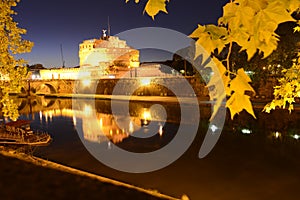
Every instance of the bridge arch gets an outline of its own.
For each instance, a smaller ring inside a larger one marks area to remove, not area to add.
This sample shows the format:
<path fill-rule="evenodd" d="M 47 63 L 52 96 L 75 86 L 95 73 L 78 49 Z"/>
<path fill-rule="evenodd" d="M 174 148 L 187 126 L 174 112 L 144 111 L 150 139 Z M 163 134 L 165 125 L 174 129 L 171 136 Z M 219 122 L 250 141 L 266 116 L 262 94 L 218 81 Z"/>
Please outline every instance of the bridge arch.
<path fill-rule="evenodd" d="M 48 83 L 43 83 L 41 84 L 35 88 L 35 94 L 52 94 L 57 93 L 57 90 L 52 84 Z"/>

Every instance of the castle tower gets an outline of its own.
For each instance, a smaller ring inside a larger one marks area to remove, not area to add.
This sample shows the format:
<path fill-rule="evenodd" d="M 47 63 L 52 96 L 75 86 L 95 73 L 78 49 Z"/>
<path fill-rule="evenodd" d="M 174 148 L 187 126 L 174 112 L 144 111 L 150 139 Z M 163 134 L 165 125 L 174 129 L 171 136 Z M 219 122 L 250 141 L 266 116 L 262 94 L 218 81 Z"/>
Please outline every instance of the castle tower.
<path fill-rule="evenodd" d="M 102 30 L 102 37 L 99 39 L 92 39 L 83 41 L 79 46 L 79 54 L 80 66 L 102 67 L 115 66 L 129 68 L 139 67 L 139 51 L 127 45 L 126 41 L 120 39 L 114 36 L 110 36 L 106 34 L 106 30 Z"/>

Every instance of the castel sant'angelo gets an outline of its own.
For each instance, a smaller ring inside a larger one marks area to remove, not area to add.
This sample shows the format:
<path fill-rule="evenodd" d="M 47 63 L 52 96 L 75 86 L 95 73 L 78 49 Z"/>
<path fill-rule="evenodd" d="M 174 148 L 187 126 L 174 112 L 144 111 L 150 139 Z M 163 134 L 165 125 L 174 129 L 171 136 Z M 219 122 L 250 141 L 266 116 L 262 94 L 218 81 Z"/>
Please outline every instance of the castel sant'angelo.
<path fill-rule="evenodd" d="M 137 68 L 140 66 L 139 57 L 139 51 L 127 45 L 126 41 L 122 40 L 115 36 L 110 36 L 106 34 L 106 30 L 102 30 L 102 36 L 98 39 L 93 39 L 85 40 L 79 44 L 79 63 L 80 67 L 74 68 L 60 68 L 39 70 L 39 72 L 34 72 L 34 78 L 31 79 L 77 79 L 84 76 L 88 76 L 88 78 L 101 78 L 109 75 L 113 75 L 115 77 L 120 77 L 120 76 L 133 68 Z"/>
<path fill-rule="evenodd" d="M 80 66 L 91 66 L 95 67 L 108 66 L 129 67 L 127 68 L 139 67 L 139 51 L 127 45 L 126 41 L 122 40 L 115 36 L 110 36 L 106 34 L 106 30 L 103 30 L 102 38 L 98 39 L 91 39 L 83 41 L 79 46 L 79 54 Z"/>

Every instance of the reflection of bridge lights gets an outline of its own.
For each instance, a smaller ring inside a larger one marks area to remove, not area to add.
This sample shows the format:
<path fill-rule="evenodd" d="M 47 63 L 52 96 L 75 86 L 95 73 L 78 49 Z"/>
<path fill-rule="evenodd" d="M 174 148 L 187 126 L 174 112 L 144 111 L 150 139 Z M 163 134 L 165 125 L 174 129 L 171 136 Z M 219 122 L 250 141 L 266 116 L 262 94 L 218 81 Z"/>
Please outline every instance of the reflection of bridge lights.
<path fill-rule="evenodd" d="M 41 112 L 40 110 L 39 115 L 40 122 L 42 122 L 42 110 Z"/>
<path fill-rule="evenodd" d="M 110 141 L 108 143 L 108 148 L 109 150 L 112 149 L 112 145 Z"/>
<path fill-rule="evenodd" d="M 90 79 L 86 79 L 81 81 L 84 87 L 88 87 L 91 86 L 91 80 Z"/>
<path fill-rule="evenodd" d="M 147 120 L 151 120 L 151 115 L 149 110 L 145 108 L 144 108 L 142 119 Z"/>
<path fill-rule="evenodd" d="M 99 123 L 101 130 L 103 127 L 103 120 L 104 119 L 100 118 Z"/>
<path fill-rule="evenodd" d="M 244 128 L 245 129 L 243 129 L 240 131 L 244 134 L 251 134 L 252 132 L 252 130 Z"/>
<path fill-rule="evenodd" d="M 48 123 L 48 114 L 49 113 L 45 112 L 45 122 Z"/>
<path fill-rule="evenodd" d="M 74 114 L 73 117 L 73 123 L 75 127 L 77 124 L 76 116 Z"/>
<path fill-rule="evenodd" d="M 218 129 L 218 127 L 217 126 L 213 124 L 213 125 L 210 126 L 210 130 L 211 129 L 213 133 L 217 131 Z"/>
<path fill-rule="evenodd" d="M 279 132 L 277 131 L 273 133 L 273 138 L 274 136 L 277 140 L 277 138 L 281 138 L 282 134 Z"/>
<path fill-rule="evenodd" d="M 300 136 L 298 134 L 294 134 L 296 135 L 293 135 L 293 138 L 297 140 L 300 138 Z"/>
<path fill-rule="evenodd" d="M 83 111 L 86 116 L 91 116 L 92 114 L 92 107 L 89 105 L 84 105 L 84 107 Z"/>
<path fill-rule="evenodd" d="M 52 111 L 49 111 L 49 118 L 50 122 L 52 122 L 53 116 Z"/>
<path fill-rule="evenodd" d="M 133 133 L 134 132 L 134 128 L 133 123 L 134 122 L 130 121 L 129 126 L 129 133 Z"/>
<path fill-rule="evenodd" d="M 163 134 L 163 126 L 161 125 L 159 125 L 159 132 L 158 132 L 161 137 Z"/>
<path fill-rule="evenodd" d="M 147 86 L 151 84 L 151 79 L 149 78 L 144 78 L 140 79 L 140 85 L 143 86 Z"/>
<path fill-rule="evenodd" d="M 151 116 L 150 111 L 146 108 L 144 108 L 141 118 L 141 126 L 148 126 L 151 121 Z"/>

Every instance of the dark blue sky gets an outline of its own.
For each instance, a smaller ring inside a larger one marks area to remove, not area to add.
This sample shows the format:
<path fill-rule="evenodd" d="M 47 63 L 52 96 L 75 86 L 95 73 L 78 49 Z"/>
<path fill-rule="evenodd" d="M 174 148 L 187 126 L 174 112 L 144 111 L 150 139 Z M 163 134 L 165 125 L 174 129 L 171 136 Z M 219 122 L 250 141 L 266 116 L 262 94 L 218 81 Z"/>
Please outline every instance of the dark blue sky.
<path fill-rule="evenodd" d="M 147 15 L 143 15 L 144 5 L 146 1 L 141 0 L 139 4 L 135 4 L 133 0 L 126 4 L 124 0 L 28 0 L 22 0 L 15 9 L 18 13 L 15 19 L 21 27 L 27 29 L 27 34 L 23 37 L 30 40 L 35 43 L 31 53 L 22 55 L 22 57 L 28 60 L 30 64 L 40 63 L 47 67 L 58 67 L 62 65 L 60 49 L 60 44 L 63 45 L 64 60 L 67 67 L 72 67 L 77 66 L 79 62 L 78 55 L 78 46 L 84 39 L 99 38 L 101 35 L 101 30 L 106 28 L 109 15 L 111 30 L 111 36 L 130 29 L 142 27 L 160 27 L 172 29 L 188 35 L 196 28 L 198 23 L 202 24 L 215 23 L 222 13 L 222 8 L 228 0 L 171 0 L 167 7 L 170 14 L 159 13 L 154 21 Z M 142 60 L 150 58 L 146 55 L 141 55 Z M 160 59 L 158 55 L 157 60 Z"/>

